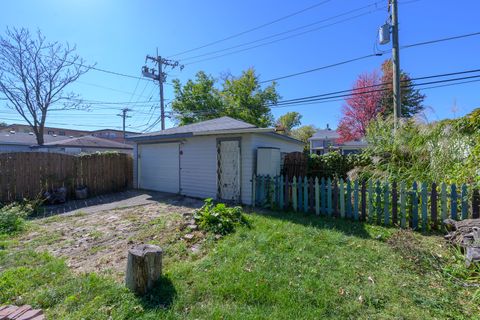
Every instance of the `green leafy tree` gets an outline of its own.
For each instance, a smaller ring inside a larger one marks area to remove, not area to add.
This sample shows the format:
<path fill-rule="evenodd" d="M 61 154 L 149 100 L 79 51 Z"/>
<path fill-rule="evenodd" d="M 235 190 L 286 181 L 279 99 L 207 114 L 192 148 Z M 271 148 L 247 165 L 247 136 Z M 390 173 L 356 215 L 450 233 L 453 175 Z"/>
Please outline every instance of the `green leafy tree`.
<path fill-rule="evenodd" d="M 284 132 L 285 134 L 290 135 L 293 128 L 297 127 L 301 124 L 301 120 L 302 116 L 300 113 L 296 112 L 289 112 L 277 118 L 276 125 L 277 129 Z"/>
<path fill-rule="evenodd" d="M 0 128 L 3 127 L 7 127 L 8 125 L 8 124 L 4 122 L 0 122 Z"/>
<path fill-rule="evenodd" d="M 254 69 L 249 69 L 241 73 L 243 74 L 239 77 L 235 77 L 230 75 L 225 77 L 222 84 L 221 89 L 217 89 L 216 84 L 217 80 L 207 75 L 202 71 L 196 74 L 196 80 L 189 80 L 183 87 L 178 79 L 173 81 L 175 97 L 172 103 L 172 108 L 174 112 L 177 122 L 182 125 L 215 118 L 222 116 L 229 116 L 255 125 L 259 127 L 267 127 L 273 125 L 273 116 L 271 112 L 270 105 L 276 103 L 280 97 L 276 90 L 275 82 L 263 90 L 259 83 L 258 77 L 255 73 Z"/>
<path fill-rule="evenodd" d="M 410 118 L 423 111 L 425 107 L 423 104 L 426 96 L 413 86 L 413 82 L 408 74 L 401 70 L 401 98 L 402 102 L 401 115 L 403 117 Z M 382 93 L 381 104 L 381 108 L 386 116 L 393 114 L 393 65 L 390 59 L 384 62 L 381 67 L 383 75 L 382 76 L 381 83 L 386 83 L 385 88 L 387 89 Z"/>
<path fill-rule="evenodd" d="M 216 80 L 202 71 L 196 73 L 195 80 L 188 80 L 186 84 L 183 87 L 178 79 L 173 80 L 173 85 L 175 97 L 172 103 L 172 109 L 177 115 L 175 117 L 180 125 L 183 125 L 215 118 L 225 115 L 225 110 L 223 101 L 219 91 L 215 86 Z"/>
<path fill-rule="evenodd" d="M 310 138 L 314 135 L 317 130 L 314 125 L 306 125 L 302 126 L 297 129 L 292 130 L 291 135 L 293 137 L 296 139 L 304 142 L 307 143 L 309 138 Z"/>

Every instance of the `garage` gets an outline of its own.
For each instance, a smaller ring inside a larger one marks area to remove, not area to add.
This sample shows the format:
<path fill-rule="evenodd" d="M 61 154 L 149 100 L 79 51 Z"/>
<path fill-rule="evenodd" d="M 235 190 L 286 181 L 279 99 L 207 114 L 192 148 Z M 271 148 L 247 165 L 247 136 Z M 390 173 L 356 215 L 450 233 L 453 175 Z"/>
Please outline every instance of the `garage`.
<path fill-rule="evenodd" d="M 179 184 L 179 143 L 157 143 L 155 144 L 143 144 L 139 146 L 138 153 L 138 158 L 139 166 L 138 170 L 139 174 L 139 180 L 138 182 L 139 188 L 143 189 L 174 193 L 178 193 L 180 188 Z"/>
<path fill-rule="evenodd" d="M 304 149 L 304 143 L 276 132 L 274 128 L 260 128 L 248 123 L 228 117 L 223 117 L 158 131 L 126 138 L 134 144 L 134 157 L 133 170 L 134 186 L 143 189 L 167 192 L 198 198 L 211 198 L 227 202 L 248 204 L 252 204 L 253 192 L 252 176 L 257 172 L 257 150 L 264 148 L 276 149 L 277 160 L 263 164 L 269 167 L 275 163 L 280 164 L 281 153 L 300 152 Z"/>

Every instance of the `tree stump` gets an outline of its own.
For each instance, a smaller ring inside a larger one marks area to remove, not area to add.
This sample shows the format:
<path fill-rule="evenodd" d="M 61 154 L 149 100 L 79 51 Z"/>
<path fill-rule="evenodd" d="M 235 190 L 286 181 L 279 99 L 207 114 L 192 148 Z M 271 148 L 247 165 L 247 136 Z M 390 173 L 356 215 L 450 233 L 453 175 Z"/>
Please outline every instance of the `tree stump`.
<path fill-rule="evenodd" d="M 162 272 L 162 256 L 163 252 L 161 248 L 157 246 L 144 244 L 131 248 L 128 252 L 128 257 L 125 282 L 127 288 L 139 295 L 144 295 L 148 290 L 152 289 L 155 284 L 160 279 Z"/>

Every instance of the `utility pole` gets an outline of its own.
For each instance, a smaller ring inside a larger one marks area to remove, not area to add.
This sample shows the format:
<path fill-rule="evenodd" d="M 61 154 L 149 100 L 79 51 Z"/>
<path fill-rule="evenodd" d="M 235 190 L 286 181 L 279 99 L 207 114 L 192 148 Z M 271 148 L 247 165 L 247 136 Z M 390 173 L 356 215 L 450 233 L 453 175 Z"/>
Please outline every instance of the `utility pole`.
<path fill-rule="evenodd" d="M 401 77 L 399 44 L 398 13 L 398 0 L 389 0 L 392 17 L 392 49 L 393 71 L 393 96 L 394 114 L 395 128 L 397 127 L 399 118 L 402 116 L 401 111 Z"/>
<path fill-rule="evenodd" d="M 123 139 L 125 143 L 126 141 L 126 130 L 125 132 L 126 124 L 126 118 L 130 118 L 132 116 L 128 116 L 127 113 L 132 110 L 128 108 L 124 108 L 121 110 L 122 112 L 121 114 L 117 114 L 117 116 L 119 116 L 123 118 Z"/>
<path fill-rule="evenodd" d="M 160 113 L 161 121 L 161 130 L 165 130 L 165 118 L 164 95 L 163 84 L 166 80 L 167 74 L 163 70 L 164 66 L 173 68 L 178 67 L 182 70 L 184 66 L 178 63 L 180 62 L 164 58 L 158 55 L 158 48 L 156 57 L 154 57 L 147 55 L 145 60 L 145 64 L 149 60 L 153 61 L 157 65 L 158 71 L 152 68 L 148 68 L 146 65 L 142 67 L 142 75 L 149 78 L 159 82 L 160 96 L 160 107 L 161 115 Z"/>

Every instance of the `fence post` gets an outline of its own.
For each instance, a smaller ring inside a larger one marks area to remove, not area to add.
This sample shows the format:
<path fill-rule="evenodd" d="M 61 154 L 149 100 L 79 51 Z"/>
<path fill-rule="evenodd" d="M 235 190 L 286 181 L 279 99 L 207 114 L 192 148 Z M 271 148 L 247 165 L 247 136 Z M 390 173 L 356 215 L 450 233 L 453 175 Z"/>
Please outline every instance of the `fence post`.
<path fill-rule="evenodd" d="M 273 177 L 267 176 L 268 182 L 268 191 L 270 195 L 270 208 L 273 209 L 276 202 L 276 177 Z"/>
<path fill-rule="evenodd" d="M 462 192 L 461 196 L 462 212 L 462 220 L 467 219 L 468 217 L 468 195 L 467 188 L 466 184 L 463 184 L 461 188 Z"/>
<path fill-rule="evenodd" d="M 289 208 L 291 200 L 290 195 L 290 185 L 289 176 L 285 176 L 285 181 L 284 194 L 284 198 L 285 204 L 284 208 L 287 209 Z"/>
<path fill-rule="evenodd" d="M 279 187 L 279 207 L 283 210 L 285 208 L 284 205 L 284 176 L 282 175 L 280 176 Z"/>
<path fill-rule="evenodd" d="M 340 216 L 343 218 L 345 218 L 345 191 L 344 182 L 343 178 L 341 178 L 339 184 L 340 182 L 339 191 L 340 210 Z"/>
<path fill-rule="evenodd" d="M 411 216 L 412 220 L 412 229 L 416 230 L 418 227 L 418 206 L 417 191 L 418 187 L 417 186 L 417 182 L 415 182 L 414 181 L 411 196 L 412 194 L 412 212 Z"/>
<path fill-rule="evenodd" d="M 368 186 L 368 222 L 373 224 L 375 215 L 374 212 L 374 199 L 375 197 L 373 185 L 373 181 L 369 179 Z"/>
<path fill-rule="evenodd" d="M 332 205 L 332 182 L 330 178 L 328 178 L 327 183 L 327 213 L 329 217 L 331 217 L 333 212 Z"/>
<path fill-rule="evenodd" d="M 366 221 L 367 213 L 366 214 L 367 202 L 366 185 L 366 181 L 364 180 L 362 180 L 361 193 L 361 215 L 360 220 L 362 221 Z"/>
<path fill-rule="evenodd" d="M 437 205 L 438 200 L 437 199 L 437 186 L 435 182 L 433 182 L 431 188 L 431 211 L 432 227 L 435 231 L 437 229 L 438 225 Z"/>
<path fill-rule="evenodd" d="M 384 225 L 387 226 L 390 224 L 390 210 L 389 197 L 390 199 L 389 190 L 389 184 L 390 183 L 386 182 L 384 188 Z"/>
<path fill-rule="evenodd" d="M 252 207 L 255 207 L 256 197 L 256 175 L 254 174 L 252 178 Z"/>
<path fill-rule="evenodd" d="M 338 218 L 339 216 L 339 211 L 338 207 L 339 203 L 339 198 L 338 200 L 339 195 L 337 181 L 338 180 L 334 179 L 332 188 L 333 190 L 333 211 L 334 217 Z"/>
<path fill-rule="evenodd" d="M 358 180 L 355 180 L 354 183 L 354 197 L 353 212 L 353 216 L 355 221 L 358 221 L 359 217 L 359 197 L 358 192 L 359 194 L 359 187 Z"/>
<path fill-rule="evenodd" d="M 400 213 L 401 217 L 400 218 L 400 222 L 401 228 L 406 228 L 406 198 L 407 196 L 406 191 L 405 182 L 402 181 L 400 184 Z"/>
<path fill-rule="evenodd" d="M 325 179 L 323 176 L 321 179 L 320 191 L 321 201 L 321 213 L 325 215 L 327 213 L 326 210 L 326 192 Z"/>
<path fill-rule="evenodd" d="M 309 197 L 308 193 L 309 190 L 308 185 L 308 181 L 307 177 L 304 177 L 304 181 L 303 186 L 304 186 L 303 190 L 304 194 L 303 204 L 304 206 L 303 210 L 306 214 L 308 212 L 309 202 Z"/>
<path fill-rule="evenodd" d="M 442 224 L 447 217 L 447 197 L 446 184 L 444 183 L 442 183 L 441 188 L 441 214 Z"/>
<path fill-rule="evenodd" d="M 302 203 L 303 199 L 303 180 L 301 176 L 297 178 L 297 209 L 298 211 L 302 211 L 303 205 Z"/>
<path fill-rule="evenodd" d="M 351 182 L 348 178 L 346 181 L 346 216 L 347 218 L 351 218 L 352 216 L 352 200 L 351 202 L 352 194 L 352 189 Z"/>
<path fill-rule="evenodd" d="M 475 188 L 472 193 L 472 218 L 475 219 L 480 218 L 480 197 L 479 190 Z"/>
<path fill-rule="evenodd" d="M 293 209 L 296 213 L 297 209 L 297 183 L 295 175 L 293 178 L 292 187 L 292 203 Z"/>
<path fill-rule="evenodd" d="M 453 220 L 457 220 L 457 188 L 455 184 L 453 183 L 451 186 L 451 217 Z"/>
<path fill-rule="evenodd" d="M 421 185 L 421 189 L 422 215 L 422 228 L 423 232 L 426 232 L 427 228 L 428 220 L 428 211 L 427 213 L 428 197 L 427 185 L 424 181 Z"/>
<path fill-rule="evenodd" d="M 392 186 L 392 224 L 394 225 L 398 225 L 398 197 L 397 182 L 395 181 L 393 181 Z"/>
<path fill-rule="evenodd" d="M 382 211 L 381 200 L 381 188 L 380 181 L 377 181 L 376 184 L 376 222 L 379 226 L 381 223 L 381 215 Z"/>
<path fill-rule="evenodd" d="M 263 206 L 264 202 L 264 177 L 262 176 L 258 176 L 258 188 L 257 203 L 261 206 Z"/>
<path fill-rule="evenodd" d="M 310 212 L 315 212 L 316 214 L 316 210 L 315 193 L 315 178 L 314 180 L 311 176 L 309 179 L 309 204 Z"/>

